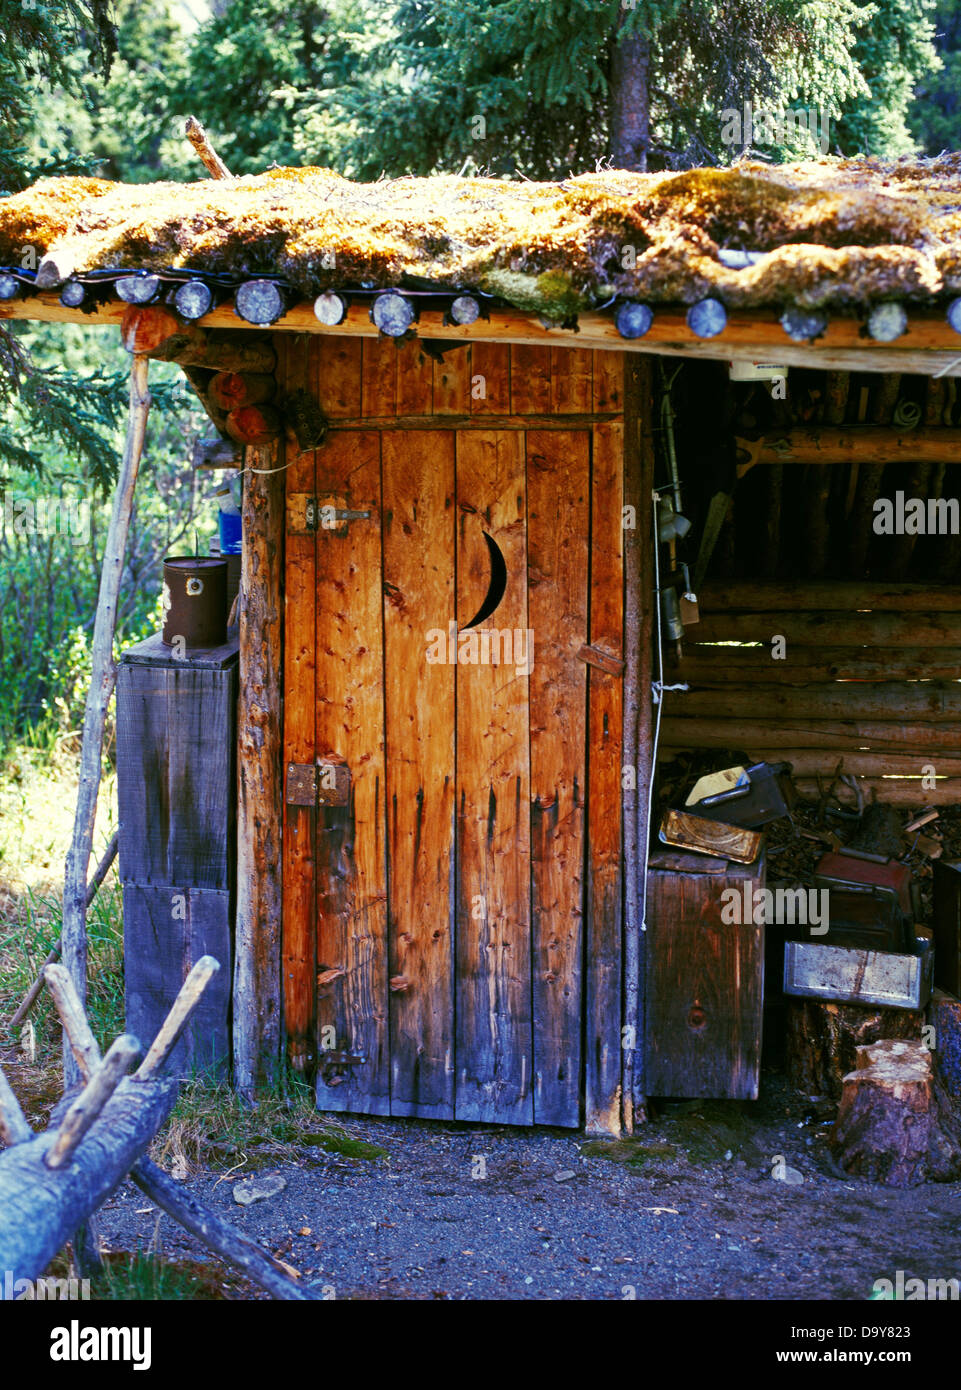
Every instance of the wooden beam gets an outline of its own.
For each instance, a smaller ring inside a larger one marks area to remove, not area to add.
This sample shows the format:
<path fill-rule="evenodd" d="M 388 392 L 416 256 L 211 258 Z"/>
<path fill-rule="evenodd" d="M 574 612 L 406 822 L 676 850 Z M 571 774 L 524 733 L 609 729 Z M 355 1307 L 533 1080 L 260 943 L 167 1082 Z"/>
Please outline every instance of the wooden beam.
<path fill-rule="evenodd" d="M 240 590 L 240 689 L 238 711 L 237 907 L 233 1009 L 235 1087 L 249 1097 L 260 1080 L 277 1078 L 281 1042 L 281 942 L 283 790 L 282 695 L 283 648 L 282 635 L 285 495 L 282 450 L 276 442 L 247 450 L 243 508 L 243 553 Z"/>
<path fill-rule="evenodd" d="M 912 807 L 961 805 L 961 778 L 955 777 L 937 781 L 934 787 L 923 787 L 921 781 L 910 778 L 865 778 L 857 779 L 866 803 L 874 799 L 887 804 Z M 816 779 L 800 778 L 795 780 L 795 787 L 801 797 L 807 799 L 818 800 L 821 794 Z M 842 788 L 840 792 L 842 804 L 848 801 L 854 805 L 854 793 L 846 794 Z M 826 791 L 827 781 L 822 778 L 822 786 Z"/>
<path fill-rule="evenodd" d="M 761 642 L 770 645 L 774 635 L 784 636 L 789 652 L 793 644 L 804 646 L 894 647 L 903 644 L 917 647 L 961 646 L 961 612 L 923 612 L 793 612 L 777 611 L 706 614 L 696 626 L 697 642 Z"/>
<path fill-rule="evenodd" d="M 619 335 L 612 316 L 588 311 L 578 317 L 578 330 L 543 326 L 535 316 L 511 309 L 491 309 L 489 319 L 480 318 L 470 325 L 446 324 L 442 310 L 423 310 L 414 331 L 423 339 L 501 342 L 635 352 L 725 361 L 736 358 L 770 361 L 773 355 L 782 365 L 835 370 L 961 375 L 961 339 L 939 313 L 919 313 L 911 318 L 908 333 L 893 344 L 865 343 L 857 318 L 833 318 L 824 336 L 811 344 L 796 344 L 786 337 L 773 310 L 731 313 L 725 331 L 711 340 L 697 339 L 688 328 L 684 312 L 672 308 L 657 312 L 650 332 L 642 339 L 626 340 Z M 127 306 L 120 301 L 108 302 L 89 315 L 62 305 L 57 295 L 47 293 L 0 303 L 0 317 L 94 324 L 119 323 Z M 271 326 L 273 331 L 376 337 L 379 331 L 369 320 L 367 302 L 352 304 L 344 321 L 332 327 L 319 323 L 308 300 L 296 303 Z M 244 328 L 230 304 L 222 304 L 204 318 L 204 328 Z M 263 331 L 253 324 L 249 330 Z"/>
<path fill-rule="evenodd" d="M 867 425 L 851 425 L 801 429 L 769 434 L 756 441 L 736 439 L 739 453 L 747 466 L 778 464 L 808 465 L 815 464 L 832 465 L 864 461 L 877 465 L 904 462 L 940 462 L 957 457 L 961 451 L 961 429 L 939 427 L 904 430 Z"/>
<path fill-rule="evenodd" d="M 746 751 L 753 756 L 763 756 L 779 749 L 803 746 L 824 749 L 874 751 L 886 750 L 903 755 L 941 751 L 956 755 L 961 739 L 958 726 L 923 723 L 909 724 L 899 720 L 868 720 L 762 719 L 687 718 L 676 717 L 682 695 L 666 694 L 665 699 L 666 714 L 662 720 L 661 743 L 664 748 L 708 748 Z"/>

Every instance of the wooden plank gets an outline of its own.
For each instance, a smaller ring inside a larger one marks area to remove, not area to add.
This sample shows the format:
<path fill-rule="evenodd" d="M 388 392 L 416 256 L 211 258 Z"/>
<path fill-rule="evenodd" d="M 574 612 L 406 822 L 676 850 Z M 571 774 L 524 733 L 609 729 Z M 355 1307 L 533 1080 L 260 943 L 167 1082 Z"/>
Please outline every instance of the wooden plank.
<path fill-rule="evenodd" d="M 935 766 L 935 776 L 961 776 L 961 757 L 927 753 L 914 755 L 889 752 L 837 751 L 826 749 L 807 749 L 798 747 L 779 750 L 777 760 L 790 762 L 795 775 L 801 777 L 821 773 L 827 777 L 826 787 L 840 765 L 845 774 L 880 777 L 891 775 L 904 775 L 922 777 L 925 767 Z"/>
<path fill-rule="evenodd" d="M 317 382 L 318 400 L 326 415 L 332 420 L 342 417 L 355 418 L 361 416 L 362 340 L 341 337 L 311 336 L 319 345 Z"/>
<path fill-rule="evenodd" d="M 382 648 L 380 436 L 373 432 L 332 438 L 317 455 L 317 492 L 344 495 L 348 509 L 369 510 L 371 517 L 350 522 L 344 531 L 319 530 L 316 539 L 317 666 L 316 675 L 316 755 L 321 764 L 346 764 L 352 777 L 349 805 L 319 807 L 315 873 L 318 925 L 317 972 L 335 969 L 345 972 L 317 988 L 318 1055 L 317 1100 L 321 1109 L 389 1114 L 387 949 L 383 668 Z M 324 1051 L 365 1059 L 345 1064 L 325 1062 Z"/>
<path fill-rule="evenodd" d="M 443 362 L 433 361 L 433 414 L 438 415 L 469 415 L 471 411 L 471 348 L 469 344 L 455 344 L 443 353 Z"/>
<path fill-rule="evenodd" d="M 658 870 L 650 871 L 646 985 L 647 1005 L 646 1054 L 646 1085 L 649 1095 L 679 1097 L 757 1099 L 759 1082 L 764 964 L 764 927 L 750 922 L 728 924 L 721 921 L 722 893 L 726 887 L 754 890 L 764 884 L 763 861 L 740 871 L 733 865 L 723 877 Z"/>
<path fill-rule="evenodd" d="M 591 667 L 589 673 L 588 773 L 587 934 L 585 1121 L 588 1131 L 616 1134 L 621 1132 L 622 916 L 622 846 L 623 678 Z M 616 656 L 623 656 L 623 425 L 597 425 L 592 433 L 590 642 Z"/>
<path fill-rule="evenodd" d="M 597 412 L 611 411 L 618 412 L 624 408 L 624 373 L 627 356 L 624 352 L 595 353 L 593 355 L 592 380 L 592 409 Z"/>
<path fill-rule="evenodd" d="M 523 345 L 512 345 L 510 355 L 511 414 L 551 413 L 553 405 L 551 382 L 551 348 Z"/>
<path fill-rule="evenodd" d="M 291 523 L 292 497 L 316 494 L 315 451 L 300 452 L 292 430 L 286 440 L 288 466 L 285 474 L 288 512 L 285 558 L 284 764 L 313 764 L 315 756 L 316 615 L 315 608 L 315 537 Z M 314 892 L 314 849 L 316 834 L 316 808 L 285 803 L 283 837 L 283 986 L 288 1059 L 297 1071 L 305 1071 L 316 1060 L 316 914 Z M 316 390 L 319 401 L 325 401 L 325 374 L 330 374 L 339 396 L 351 377 L 360 396 L 359 350 L 351 363 L 326 351 L 334 344 L 325 340 L 298 338 L 280 345 L 283 390 Z"/>
<path fill-rule="evenodd" d="M 866 804 L 875 799 L 886 804 L 914 807 L 935 806 L 956 806 L 961 803 L 961 778 L 947 778 L 937 781 L 934 787 L 923 787 L 921 781 L 914 778 L 858 778 Z M 801 798 L 819 800 L 820 794 L 816 779 L 799 778 L 795 784 Z M 854 796 L 845 794 L 845 801 L 854 806 Z"/>
<path fill-rule="evenodd" d="M 204 954 L 213 956 L 222 967 L 209 981 L 202 998 L 165 1065 L 165 1074 L 186 1077 L 201 1073 L 222 1081 L 228 1077 L 230 1056 L 231 956 L 231 892 L 185 887 L 180 883 L 165 886 L 127 883 L 123 886 L 126 1029 L 148 1045 L 156 1036 L 190 970 Z"/>
<path fill-rule="evenodd" d="M 480 342 L 474 342 L 471 346 L 471 387 L 470 410 L 473 415 L 510 415 L 510 349 L 508 344 Z"/>
<path fill-rule="evenodd" d="M 398 349 L 393 340 L 380 336 L 375 339 L 364 339 L 362 347 L 362 369 L 361 414 L 365 416 L 392 416 L 396 414 L 396 385 Z"/>
<path fill-rule="evenodd" d="M 390 993 L 391 1114 L 452 1119 L 454 1111 L 453 956 L 455 665 L 426 662 L 427 633 L 440 628 L 446 642 L 449 623 L 454 622 L 454 434 L 384 434 L 383 438 L 384 536 L 384 615 L 388 816 L 390 977 L 396 986 Z"/>
<path fill-rule="evenodd" d="M 413 415 L 374 417 L 362 417 L 355 419 L 338 419 L 332 423 L 331 432 L 380 428 L 395 430 L 411 429 L 415 430 L 436 429 L 525 430 L 529 428 L 564 430 L 580 428 L 621 418 L 620 412 L 607 411 L 553 416 L 536 414 L 518 415 L 450 415 L 440 414 L 432 417 Z"/>
<path fill-rule="evenodd" d="M 240 1092 L 250 1097 L 259 1081 L 275 1084 L 280 1069 L 282 996 L 283 731 L 282 727 L 283 599 L 285 519 L 284 448 L 276 442 L 246 449 L 243 509 L 243 555 L 239 598 L 240 686 L 237 715 L 238 739 L 237 887 L 233 1007 L 234 1083 Z"/>
<path fill-rule="evenodd" d="M 121 663 L 118 674 L 117 719 L 117 761 L 121 880 L 146 884 L 174 882 L 196 887 L 227 889 L 232 881 L 234 846 L 236 653 L 227 669 L 193 668 L 187 659 L 179 662 L 167 648 L 167 668 Z"/>
<path fill-rule="evenodd" d="M 535 658 L 530 676 L 530 804 L 531 808 L 533 1077 L 535 1123 L 576 1127 L 580 1117 L 581 1032 L 583 923 L 584 817 L 587 671 L 575 655 L 586 634 L 588 622 L 590 436 L 586 431 L 568 434 L 530 432 L 527 436 L 529 623 L 535 639 Z"/>
<path fill-rule="evenodd" d="M 593 389 L 593 351 L 585 348 L 551 348 L 551 384 L 552 410 L 559 415 L 584 412 L 591 410 Z"/>
<path fill-rule="evenodd" d="M 465 663 L 466 649 L 460 653 L 457 668 L 457 808 L 458 830 L 456 979 L 456 1114 L 458 1119 L 518 1123 L 532 1123 L 532 1037 L 530 979 L 530 812 L 528 677 L 513 665 Z M 523 441 L 515 434 L 465 432 L 457 437 L 458 620 L 471 621 L 478 592 L 486 591 L 490 569 L 484 530 L 495 540 L 505 558 L 508 580 L 506 592 L 492 619 L 500 631 L 528 629 Z"/>
<path fill-rule="evenodd" d="M 414 341 L 405 343 L 398 349 L 396 404 L 397 414 L 403 416 L 430 415 L 432 408 L 435 362 L 425 351 L 422 343 Z"/>

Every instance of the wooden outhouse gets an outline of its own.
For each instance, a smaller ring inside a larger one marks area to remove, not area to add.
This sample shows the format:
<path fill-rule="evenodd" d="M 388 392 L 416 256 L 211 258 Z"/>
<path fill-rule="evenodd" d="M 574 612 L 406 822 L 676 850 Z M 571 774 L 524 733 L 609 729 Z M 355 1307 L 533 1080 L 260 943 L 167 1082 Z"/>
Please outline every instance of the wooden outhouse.
<path fill-rule="evenodd" d="M 848 163 L 642 176 L 604 172 L 552 185 L 507 185 L 495 180 L 395 181 L 364 190 L 320 171 L 273 171 L 259 178 L 132 190 L 83 180 L 53 181 L 0 203 L 0 266 L 23 236 L 42 243 L 37 274 L 0 270 L 0 317 L 118 324 L 130 353 L 180 363 L 220 432 L 197 462 L 244 469 L 232 1001 L 234 1083 L 247 1092 L 287 1059 L 313 1082 L 324 1110 L 629 1131 L 645 1098 L 645 1054 L 681 986 L 657 977 L 666 1009 L 654 1034 L 645 1026 L 647 871 L 652 774 L 665 685 L 692 685 L 692 704 L 666 707 L 664 747 L 730 746 L 704 726 L 760 712 L 750 751 L 770 753 L 771 710 L 839 710 L 842 687 L 788 698 L 763 684 L 754 648 L 722 659 L 728 628 L 704 605 L 703 645 L 674 673 L 657 664 L 656 495 L 672 488 L 661 361 L 779 363 L 791 371 L 956 377 L 961 373 L 959 174 L 955 157 L 938 163 Z M 733 1037 L 753 1072 L 728 1094 L 753 1094 L 758 1054 L 759 976 L 747 996 L 715 989 L 704 957 L 702 994 L 676 1007 L 690 1048 Z M 694 391 L 683 408 L 709 438 L 681 460 L 683 473 L 708 475 L 733 439 L 730 418 Z M 730 518 L 725 481 L 700 487 L 714 529 Z M 758 961 L 761 943 L 738 941 L 717 960 Z M 770 438 L 746 463 L 791 462 Z M 730 572 L 750 584 L 776 575 L 761 565 Z"/>

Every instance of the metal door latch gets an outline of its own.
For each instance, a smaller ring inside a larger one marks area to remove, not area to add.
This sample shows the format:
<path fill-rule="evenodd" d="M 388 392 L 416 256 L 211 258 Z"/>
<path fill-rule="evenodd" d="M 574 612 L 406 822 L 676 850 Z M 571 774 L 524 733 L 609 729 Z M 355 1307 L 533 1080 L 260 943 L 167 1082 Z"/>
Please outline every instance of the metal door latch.
<path fill-rule="evenodd" d="M 334 499 L 309 498 L 305 507 L 305 520 L 308 531 L 315 532 L 328 530 L 333 531 L 345 531 L 348 522 L 359 520 L 369 519 L 372 513 L 368 510 L 356 510 L 337 505 Z"/>

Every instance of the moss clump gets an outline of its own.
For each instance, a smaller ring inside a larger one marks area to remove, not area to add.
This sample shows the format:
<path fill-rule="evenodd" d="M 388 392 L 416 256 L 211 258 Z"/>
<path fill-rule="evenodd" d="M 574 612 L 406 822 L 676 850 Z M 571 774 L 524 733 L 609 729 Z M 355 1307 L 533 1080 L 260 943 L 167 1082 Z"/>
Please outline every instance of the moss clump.
<path fill-rule="evenodd" d="M 652 1159 L 670 1160 L 676 1157 L 677 1149 L 674 1144 L 653 1142 L 644 1143 L 634 1138 L 589 1141 L 581 1146 L 580 1151 L 583 1156 L 603 1158 L 636 1170 Z"/>

